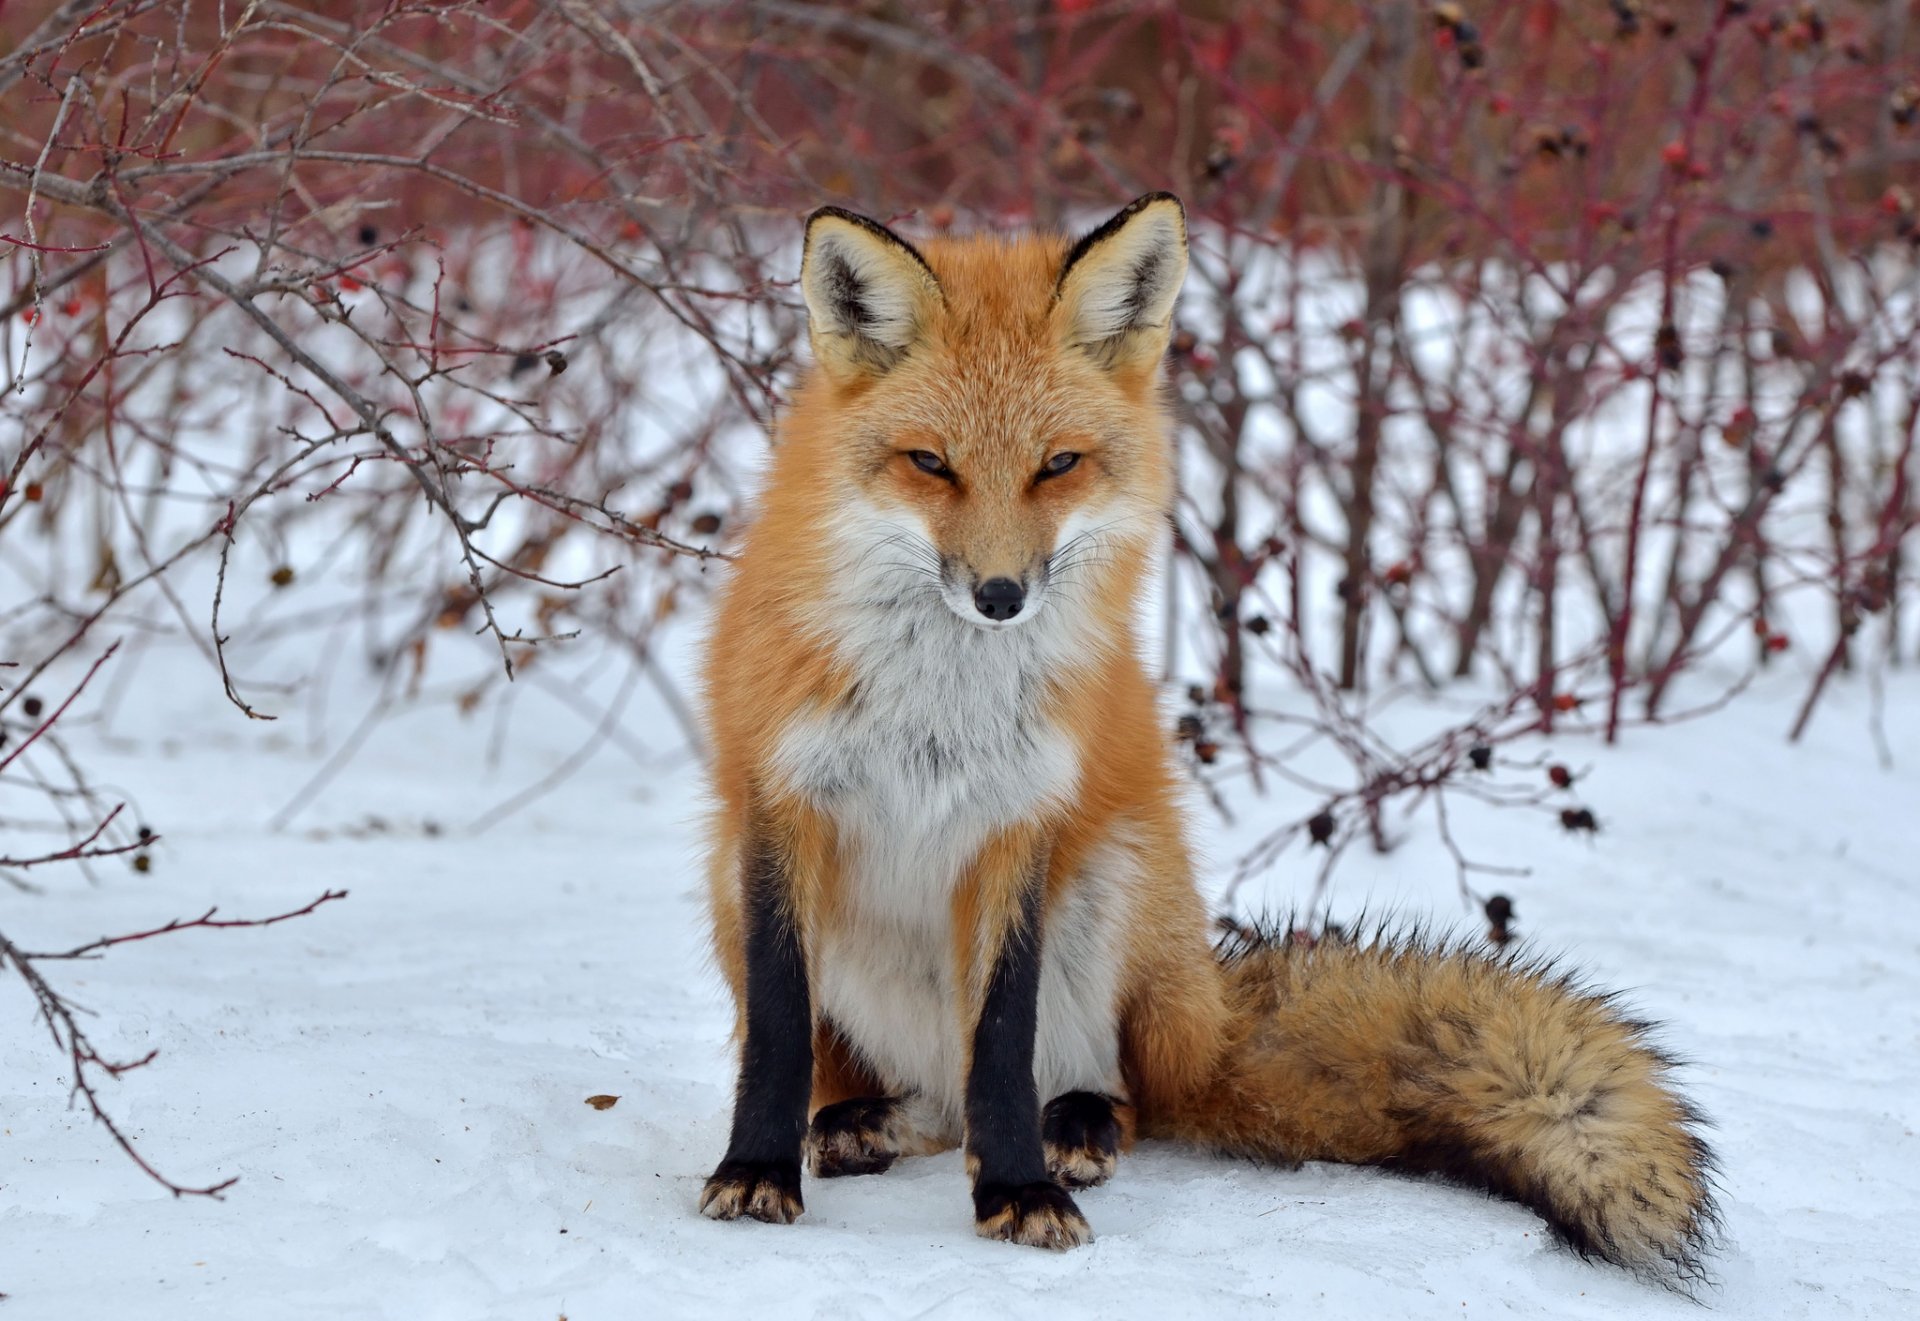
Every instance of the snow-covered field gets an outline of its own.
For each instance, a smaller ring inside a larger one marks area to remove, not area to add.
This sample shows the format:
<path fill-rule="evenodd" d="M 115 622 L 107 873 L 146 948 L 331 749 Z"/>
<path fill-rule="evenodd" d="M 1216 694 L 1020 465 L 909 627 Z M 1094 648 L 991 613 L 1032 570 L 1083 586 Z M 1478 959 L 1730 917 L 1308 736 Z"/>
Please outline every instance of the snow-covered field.
<path fill-rule="evenodd" d="M 202 911 L 265 915 L 343 886 L 351 897 L 271 930 L 185 933 L 47 971 L 91 1009 L 102 1049 L 162 1055 L 106 1093 L 149 1157 L 182 1182 L 240 1176 L 223 1201 L 173 1200 L 142 1177 L 68 1099 L 18 986 L 0 1045 L 3 1315 L 39 1318 L 487 1318 L 1039 1316 L 1699 1316 L 1696 1304 L 1552 1247 L 1531 1213 L 1452 1188 L 1326 1165 L 1275 1172 L 1149 1145 L 1124 1162 L 1117 1182 L 1082 1198 L 1099 1241 L 1062 1257 L 976 1240 L 958 1155 L 906 1162 L 882 1178 L 808 1183 L 806 1218 L 791 1228 L 705 1222 L 693 1202 L 726 1137 L 729 1011 L 705 957 L 695 861 L 698 771 L 664 714 L 635 700 L 614 739 L 557 790 L 512 813 L 493 808 L 572 754 L 592 728 L 548 690 L 523 684 L 497 765 L 494 723 L 427 700 L 382 723 L 349 769 L 279 831 L 267 828 L 325 757 L 299 717 L 264 727 L 238 718 L 193 653 L 154 646 L 110 719 L 73 732 L 77 748 L 166 836 L 147 876 L 110 865 L 94 889 L 68 874 L 41 896 L 8 898 L 9 934 L 42 950 Z M 1920 802 L 1920 675 L 1895 676 L 1885 702 L 1893 770 L 1875 762 L 1864 686 L 1841 689 L 1800 748 L 1780 736 L 1804 675 L 1793 672 L 1697 725 L 1635 732 L 1620 749 L 1560 741 L 1605 832 L 1590 842 L 1533 813 L 1457 811 L 1456 830 L 1474 855 L 1536 868 L 1513 883 L 1523 932 L 1632 996 L 1691 1060 L 1685 1084 L 1717 1124 L 1728 1238 L 1701 1303 L 1738 1317 L 1920 1316 L 1920 870 L 1912 835 Z M 1428 829 L 1389 856 L 1353 853 L 1336 879 L 1335 916 L 1366 906 L 1458 918 L 1451 865 Z M 1240 798 L 1232 830 L 1197 812 L 1214 873 L 1301 801 Z M 1306 895 L 1312 866 L 1290 854 L 1254 902 L 1281 908 Z M 366 700 L 342 665 L 334 721 Z"/>

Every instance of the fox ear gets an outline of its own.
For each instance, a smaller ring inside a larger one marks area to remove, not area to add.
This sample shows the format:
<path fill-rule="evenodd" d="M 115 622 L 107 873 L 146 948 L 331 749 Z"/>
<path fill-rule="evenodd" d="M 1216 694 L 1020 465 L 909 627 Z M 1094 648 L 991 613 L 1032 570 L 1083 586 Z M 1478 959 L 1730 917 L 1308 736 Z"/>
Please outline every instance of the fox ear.
<path fill-rule="evenodd" d="M 891 369 L 918 341 L 932 312 L 943 303 L 939 283 L 920 253 L 886 227 L 870 219 L 839 208 L 825 206 L 808 216 L 801 279 L 815 358 L 829 374 L 842 378 L 880 375 Z"/>
<path fill-rule="evenodd" d="M 1055 299 L 1062 335 L 1110 370 L 1154 366 L 1163 354 L 1171 332 L 1171 317 L 1187 268 L 1187 234 L 1183 204 L 1170 193 L 1160 192 L 1142 196 L 1078 241 L 1070 251 L 1058 276 Z"/>

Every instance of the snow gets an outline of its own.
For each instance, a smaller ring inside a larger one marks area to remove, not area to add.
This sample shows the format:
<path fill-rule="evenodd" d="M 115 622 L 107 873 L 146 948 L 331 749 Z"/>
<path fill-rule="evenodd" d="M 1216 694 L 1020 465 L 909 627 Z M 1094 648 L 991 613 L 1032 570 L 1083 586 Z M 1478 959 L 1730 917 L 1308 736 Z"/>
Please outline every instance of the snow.
<path fill-rule="evenodd" d="M 62 729 L 78 760 L 162 834 L 152 872 L 40 873 L 44 895 L 1 893 L 9 936 L 42 951 L 201 913 L 275 914 L 342 887 L 350 897 L 270 930 L 182 933 L 44 971 L 97 1016 L 88 1027 L 108 1055 L 159 1058 L 104 1090 L 106 1103 L 159 1168 L 185 1184 L 240 1177 L 222 1201 L 174 1200 L 140 1174 L 76 1108 L 19 983 L 0 973 L 2 1317 L 583 1318 L 681 1315 L 1175 1317 L 1281 1312 L 1338 1318 L 1461 1315 L 1697 1317 L 1695 1303 L 1552 1246 L 1532 1213 L 1456 1189 L 1328 1165 L 1281 1172 L 1148 1145 L 1126 1158 L 1113 1185 L 1081 1195 L 1098 1241 L 1063 1257 L 976 1240 L 959 1156 L 904 1161 L 882 1178 L 806 1183 L 807 1215 L 792 1228 L 705 1222 L 693 1206 L 725 1143 L 731 1084 L 730 1009 L 706 958 L 697 860 L 698 758 L 620 646 L 583 640 L 462 718 L 454 700 L 498 661 L 434 637 L 425 691 L 409 697 L 404 664 L 374 675 L 353 648 L 401 630 L 418 606 L 404 572 L 369 589 L 324 505 L 288 498 L 265 530 L 243 526 L 226 603 L 247 697 L 281 720 L 251 723 L 221 700 L 218 677 L 157 600 L 107 621 L 75 664 L 116 636 L 128 642 Z M 1629 734 L 1618 749 L 1575 734 L 1502 745 L 1511 765 L 1551 755 L 1582 771 L 1577 797 L 1603 824 L 1597 839 L 1566 835 L 1551 815 L 1451 800 L 1450 822 L 1468 856 L 1533 872 L 1478 884 L 1514 895 L 1520 933 L 1629 997 L 1691 1061 L 1683 1085 L 1717 1125 L 1727 1236 L 1701 1303 L 1737 1317 L 1919 1316 L 1920 872 L 1911 838 L 1920 791 L 1920 673 L 1887 676 L 1884 734 L 1895 764 L 1878 764 L 1867 680 L 1838 682 L 1800 746 L 1783 736 L 1825 643 L 1812 623 L 1776 669 L 1720 714 Z M 1394 853 L 1350 852 L 1334 875 L 1330 911 L 1470 923 L 1430 813 L 1402 824 Z M 1196 834 L 1216 893 L 1254 842 L 1318 804 L 1285 784 L 1263 799 L 1223 764 L 1231 825 L 1196 800 Z M 73 529 L 8 550 L 9 601 L 86 582 L 91 542 Z M 1239 897 L 1243 910 L 1283 912 L 1309 901 L 1319 859 L 1296 848 Z M 1379 723 L 1404 746 L 1473 710 L 1472 692 L 1384 708 Z M 436 587 L 449 569 L 439 527 L 413 521 L 395 558 Z M 627 574 L 631 618 L 648 621 L 671 585 L 698 592 L 697 567 Z M 174 580 L 201 635 L 211 579 L 204 557 Z M 661 663 L 684 684 L 695 620 L 668 628 Z M 388 708 L 340 774 L 309 792 L 368 712 Z M 1332 559 L 1309 557 L 1310 601 L 1332 601 Z M 241 409 L 208 449 L 272 428 Z M 1302 773 L 1342 786 L 1344 770 L 1320 750 L 1302 758 Z M 1256 705 L 1297 712 L 1301 701 L 1267 674 Z M 283 559 L 301 572 L 286 605 L 265 584 Z M 661 399 L 704 417 L 680 370 Z M 1336 391 L 1310 408 L 1328 434 L 1341 433 Z M 188 502 L 174 531 L 205 531 L 204 509 Z M 1702 676 L 1701 699 L 1735 681 L 1729 672 Z M 71 664 L 39 682 L 50 693 L 78 676 Z M 1185 663 L 1205 654 L 1205 637 L 1173 649 Z M 6 657 L 41 654 L 9 636 Z"/>
<path fill-rule="evenodd" d="M 1551 1246 L 1532 1213 L 1461 1190 L 1334 1166 L 1279 1172 L 1150 1145 L 1129 1156 L 1114 1183 L 1080 1198 L 1099 1239 L 1059 1257 L 975 1239 L 959 1156 L 904 1161 L 884 1177 L 806 1183 L 807 1215 L 793 1228 L 704 1221 L 693 1205 L 726 1140 L 730 1011 L 705 955 L 697 869 L 698 772 L 668 717 L 636 696 L 613 739 L 552 792 L 512 812 L 494 810 L 592 737 L 579 698 L 610 703 L 622 676 L 584 673 L 570 699 L 523 684 L 504 735 L 487 716 L 462 721 L 435 691 L 397 706 L 342 775 L 309 800 L 298 796 L 377 684 L 338 664 L 325 723 L 250 724 L 226 705 L 197 652 L 157 640 L 114 662 L 139 669 L 115 703 L 93 702 L 72 746 L 165 835 L 148 875 L 109 865 L 93 887 L 69 874 L 9 903 L 9 934 L 43 950 L 203 911 L 263 916 L 344 886 L 350 897 L 270 930 L 183 933 L 46 970 L 88 1008 L 103 1051 L 161 1056 L 106 1090 L 107 1103 L 158 1165 L 183 1183 L 239 1175 L 224 1200 L 172 1199 L 142 1176 L 68 1100 L 46 1040 L 16 986 L 0 1048 L 7 1317 L 426 1318 L 1148 1316 L 1699 1316 L 1695 1303 Z M 1842 685 L 1799 747 L 1781 736 L 1807 673 L 1790 666 L 1717 716 L 1631 734 L 1617 750 L 1573 737 L 1513 745 L 1502 756 L 1554 753 L 1588 772 L 1580 788 L 1604 826 L 1596 840 L 1566 836 L 1549 815 L 1456 806 L 1454 827 L 1471 855 L 1535 868 L 1511 884 L 1523 931 L 1665 1023 L 1664 1041 L 1692 1061 L 1684 1085 L 1717 1124 L 1728 1239 L 1700 1301 L 1733 1317 L 1920 1316 L 1913 1232 L 1920 1215 L 1920 879 L 1911 838 L 1920 785 L 1920 674 L 1893 675 L 1884 704 L 1893 769 L 1876 763 L 1864 683 Z M 1391 855 L 1352 854 L 1336 874 L 1333 907 L 1459 919 L 1451 860 L 1418 822 Z M 1238 789 L 1233 827 L 1195 806 L 1213 883 L 1264 830 L 1310 806 L 1287 789 L 1263 802 Z M 1276 909 L 1305 898 L 1316 864 L 1290 852 L 1250 899 Z M 669 668 L 686 668 L 684 629 Z M 284 830 L 266 823 L 299 801 Z"/>

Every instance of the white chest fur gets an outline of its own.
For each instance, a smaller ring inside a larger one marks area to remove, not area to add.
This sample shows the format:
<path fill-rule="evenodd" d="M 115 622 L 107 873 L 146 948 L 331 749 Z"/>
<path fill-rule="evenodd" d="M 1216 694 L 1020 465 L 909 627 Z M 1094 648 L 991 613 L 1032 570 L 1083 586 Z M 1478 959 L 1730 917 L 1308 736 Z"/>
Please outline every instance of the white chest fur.
<path fill-rule="evenodd" d="M 1079 774 L 1074 746 L 1047 722 L 1041 706 L 1047 676 L 1043 661 L 1018 630 L 992 634 L 968 626 L 937 600 L 922 596 L 882 610 L 859 610 L 858 639 L 843 637 L 842 653 L 853 662 L 856 678 L 851 692 L 832 707 L 811 711 L 790 725 L 780 742 L 776 761 L 786 781 L 837 820 L 862 880 L 874 884 L 858 898 L 881 909 L 898 908 L 901 920 L 917 925 L 957 881 L 962 869 L 986 839 L 1070 794 Z"/>
<path fill-rule="evenodd" d="M 841 832 L 847 919 L 809 951 L 818 1005 L 896 1094 L 919 1094 L 957 1137 L 964 1093 L 965 1032 L 956 986 L 950 918 L 954 888 L 981 846 L 996 833 L 1069 798 L 1080 774 L 1074 744 L 1045 720 L 1042 702 L 1057 637 L 1043 614 L 1021 628 L 992 633 L 970 626 L 930 593 L 911 593 L 849 609 L 835 633 L 840 652 L 854 667 L 858 683 L 844 700 L 796 719 L 780 740 L 777 763 L 788 784 L 833 818 Z M 1045 1098 L 1064 1090 L 1117 1088 L 1114 1010 L 1121 895 L 1105 891 L 1131 875 L 1132 850 L 1117 845 L 1051 915 L 1045 930 L 1036 1074 Z"/>

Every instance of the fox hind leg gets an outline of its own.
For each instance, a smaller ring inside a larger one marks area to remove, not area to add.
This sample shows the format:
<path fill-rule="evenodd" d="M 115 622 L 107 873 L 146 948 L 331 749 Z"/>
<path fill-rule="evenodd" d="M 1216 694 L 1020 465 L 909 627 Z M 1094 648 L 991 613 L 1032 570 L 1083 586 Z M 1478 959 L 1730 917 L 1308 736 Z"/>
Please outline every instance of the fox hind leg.
<path fill-rule="evenodd" d="M 1071 1190 L 1099 1186 L 1111 1179 L 1132 1120 L 1132 1108 L 1104 1094 L 1076 1090 L 1057 1097 L 1047 1104 L 1042 1115 L 1042 1142 L 1049 1175 L 1060 1187 Z"/>
<path fill-rule="evenodd" d="M 933 1154 L 954 1145 L 951 1140 L 942 1140 L 923 1103 L 917 1097 L 855 1097 L 822 1107 L 814 1114 L 806 1139 L 807 1166 L 816 1178 L 885 1173 L 898 1157 Z"/>

